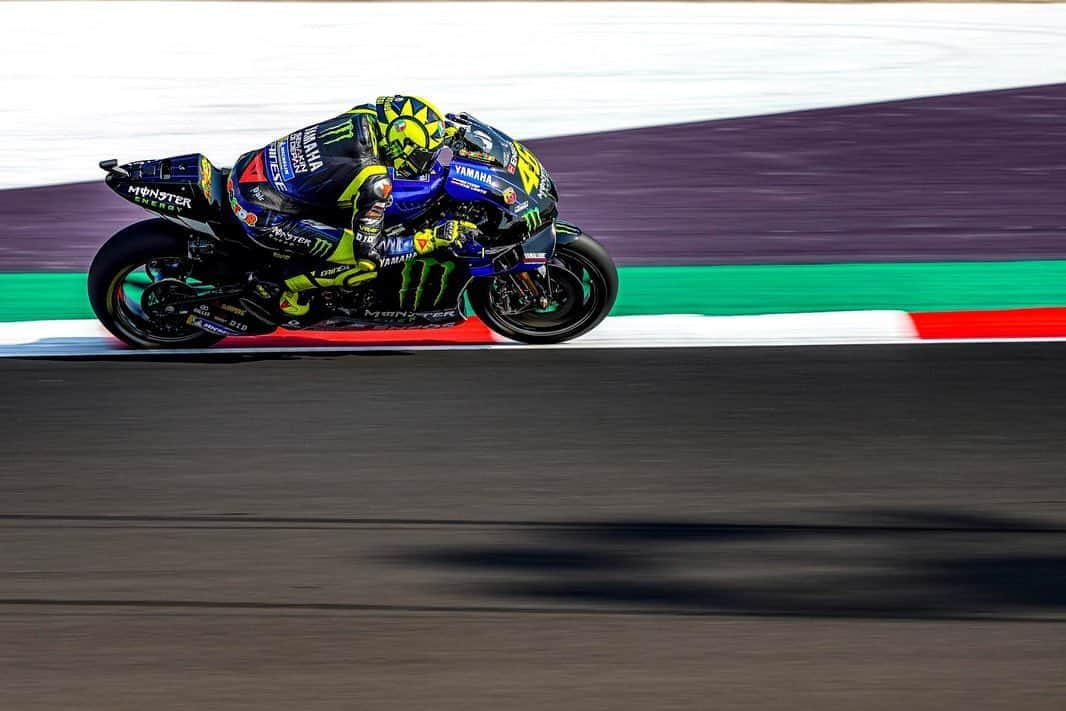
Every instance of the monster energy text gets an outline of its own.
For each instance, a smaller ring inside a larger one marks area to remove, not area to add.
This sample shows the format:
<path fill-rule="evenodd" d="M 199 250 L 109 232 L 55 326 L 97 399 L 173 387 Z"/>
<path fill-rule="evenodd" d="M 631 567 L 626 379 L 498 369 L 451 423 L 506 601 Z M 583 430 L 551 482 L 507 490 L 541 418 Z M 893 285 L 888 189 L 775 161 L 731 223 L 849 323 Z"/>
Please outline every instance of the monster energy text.
<path fill-rule="evenodd" d="M 128 194 L 133 196 L 135 202 L 153 208 L 173 211 L 179 208 L 191 208 L 191 198 L 185 197 L 161 190 L 145 186 L 130 185 L 127 189 Z"/>
<path fill-rule="evenodd" d="M 422 304 L 423 295 L 430 275 L 436 266 L 441 266 L 440 277 L 440 286 L 431 306 L 438 306 L 445 295 L 450 275 L 456 268 L 454 261 L 440 261 L 431 257 L 408 261 L 405 265 L 402 272 L 402 280 L 399 292 L 399 308 L 406 308 L 407 296 L 411 290 L 413 272 L 417 264 L 421 266 L 417 285 L 414 289 L 413 301 L 410 306 L 410 311 L 417 311 Z"/>

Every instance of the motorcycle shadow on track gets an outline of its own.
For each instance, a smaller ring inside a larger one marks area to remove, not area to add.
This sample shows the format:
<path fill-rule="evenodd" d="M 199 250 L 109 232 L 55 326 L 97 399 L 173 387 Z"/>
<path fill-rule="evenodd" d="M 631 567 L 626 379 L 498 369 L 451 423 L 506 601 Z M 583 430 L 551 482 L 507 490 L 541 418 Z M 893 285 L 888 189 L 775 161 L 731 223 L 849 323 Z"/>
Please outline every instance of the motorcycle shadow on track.
<path fill-rule="evenodd" d="M 498 542 L 482 545 L 424 547 L 393 552 L 387 559 L 394 565 L 432 568 L 472 595 L 512 604 L 606 613 L 800 617 L 813 618 L 991 619 L 1066 622 L 1066 528 L 1046 526 L 1036 522 L 951 511 L 865 512 L 869 524 L 735 524 L 632 520 L 516 526 L 511 537 L 502 531 Z"/>
<path fill-rule="evenodd" d="M 228 353 L 222 350 L 201 354 L 178 354 L 160 351 L 120 355 L 41 357 L 26 358 L 22 360 L 65 362 L 77 361 L 82 362 L 105 362 L 118 363 L 129 362 L 144 363 L 233 365 L 275 361 L 321 361 L 345 358 L 387 358 L 416 356 L 418 352 L 399 347 L 395 348 L 362 351 L 341 350 L 335 351 L 285 352 L 263 352 L 259 353 L 239 352 Z"/>

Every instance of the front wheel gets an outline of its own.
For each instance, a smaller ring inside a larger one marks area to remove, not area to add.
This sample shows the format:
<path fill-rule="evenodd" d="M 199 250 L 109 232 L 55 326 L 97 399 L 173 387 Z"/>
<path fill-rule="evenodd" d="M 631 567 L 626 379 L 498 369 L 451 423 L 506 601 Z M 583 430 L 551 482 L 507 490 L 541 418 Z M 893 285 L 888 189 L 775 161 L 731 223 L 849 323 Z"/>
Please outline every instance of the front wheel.
<path fill-rule="evenodd" d="M 615 265 L 602 245 L 586 234 L 581 234 L 574 240 L 557 246 L 555 253 L 542 270 L 528 274 L 528 279 L 515 273 L 475 280 L 468 291 L 471 305 L 478 317 L 494 331 L 510 339 L 532 344 L 549 344 L 567 341 L 587 333 L 603 320 L 614 305 L 618 289 L 618 279 Z"/>

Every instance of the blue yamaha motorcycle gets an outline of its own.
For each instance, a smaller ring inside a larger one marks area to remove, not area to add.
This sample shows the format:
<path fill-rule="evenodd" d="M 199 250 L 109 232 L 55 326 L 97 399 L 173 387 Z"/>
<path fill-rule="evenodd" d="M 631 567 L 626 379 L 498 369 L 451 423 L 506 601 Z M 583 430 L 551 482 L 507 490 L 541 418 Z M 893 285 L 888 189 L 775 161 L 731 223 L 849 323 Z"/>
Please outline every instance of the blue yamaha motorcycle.
<path fill-rule="evenodd" d="M 467 114 L 447 115 L 456 129 L 449 165 L 435 164 L 429 174 L 415 180 L 393 179 L 393 192 L 385 216 L 385 236 L 407 235 L 450 216 L 477 224 L 478 232 L 446 252 L 405 260 L 385 260 L 377 277 L 365 283 L 314 290 L 310 311 L 297 319 L 265 307 L 250 294 L 252 279 L 282 279 L 286 272 L 317 269 L 324 279 L 332 269 L 320 263 L 299 264 L 297 257 L 263 249 L 250 242 L 228 204 L 228 170 L 216 168 L 201 154 L 120 164 L 114 160 L 102 161 L 108 186 L 124 198 L 159 215 L 121 230 L 106 242 L 93 260 L 88 279 L 89 300 L 99 320 L 118 338 L 135 347 L 206 347 L 226 337 L 267 334 L 277 329 L 347 329 L 438 328 L 461 323 L 472 311 L 491 329 L 508 338 L 527 343 L 556 343 L 579 337 L 600 323 L 614 304 L 618 286 L 616 267 L 603 247 L 579 228 L 558 218 L 558 193 L 550 174 L 527 147 Z M 340 225 L 343 214 L 319 216 Z"/>

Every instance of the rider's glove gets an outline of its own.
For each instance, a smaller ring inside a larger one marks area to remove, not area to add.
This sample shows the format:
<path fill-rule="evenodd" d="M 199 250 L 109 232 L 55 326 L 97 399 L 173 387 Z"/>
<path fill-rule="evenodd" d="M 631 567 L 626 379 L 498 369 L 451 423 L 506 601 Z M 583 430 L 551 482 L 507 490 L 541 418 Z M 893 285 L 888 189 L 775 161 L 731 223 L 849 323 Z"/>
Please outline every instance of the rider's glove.
<path fill-rule="evenodd" d="M 415 250 L 418 254 L 425 254 L 441 248 L 453 245 L 466 233 L 476 231 L 478 226 L 469 222 L 457 220 L 449 220 L 416 233 L 413 238 L 413 243 Z"/>

